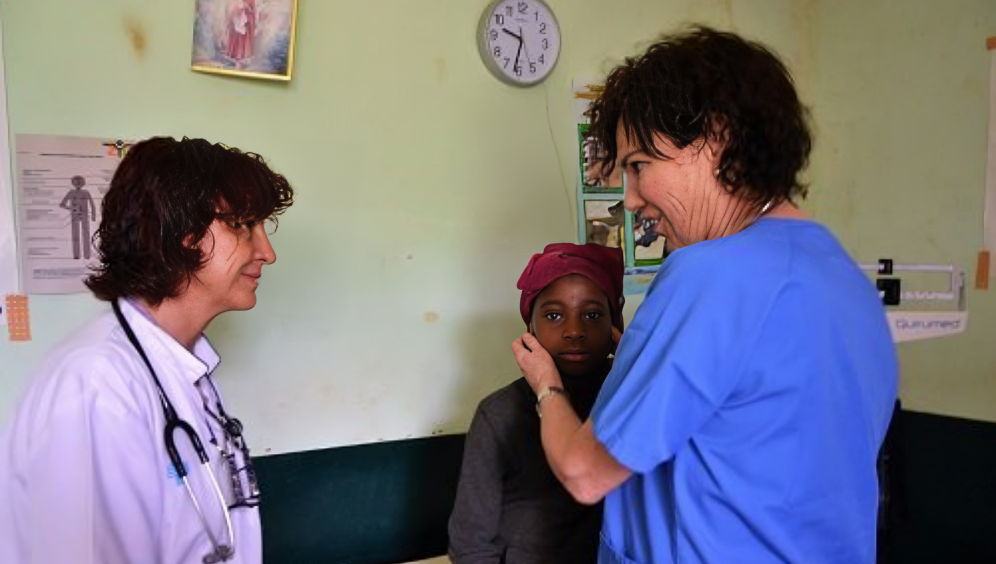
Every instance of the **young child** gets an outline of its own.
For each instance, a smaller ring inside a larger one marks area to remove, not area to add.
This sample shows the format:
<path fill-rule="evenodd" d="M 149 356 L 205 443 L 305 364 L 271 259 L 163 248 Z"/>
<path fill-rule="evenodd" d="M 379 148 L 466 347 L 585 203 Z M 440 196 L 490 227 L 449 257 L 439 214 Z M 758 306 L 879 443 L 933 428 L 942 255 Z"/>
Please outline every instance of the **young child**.
<path fill-rule="evenodd" d="M 601 506 L 581 506 L 566 492 L 548 467 L 541 444 L 537 400 L 526 381 L 522 378 L 490 395 L 480 403 L 467 436 L 459 486 L 449 525 L 449 554 L 454 564 L 595 563 L 601 522 Z M 519 280 L 521 315 L 529 330 L 554 359 L 570 401 L 580 417 L 586 418 L 611 367 L 614 348 L 613 327 L 622 332 L 623 259 L 620 249 L 591 244 L 579 245 L 565 243 L 548 245 L 541 254 L 534 255 Z"/>

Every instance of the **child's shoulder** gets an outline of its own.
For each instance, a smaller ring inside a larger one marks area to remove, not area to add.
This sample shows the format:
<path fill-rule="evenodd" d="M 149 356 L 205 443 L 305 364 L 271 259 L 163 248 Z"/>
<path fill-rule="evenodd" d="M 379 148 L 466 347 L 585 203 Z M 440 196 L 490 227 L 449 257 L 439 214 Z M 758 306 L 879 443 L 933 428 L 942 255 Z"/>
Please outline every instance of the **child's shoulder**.
<path fill-rule="evenodd" d="M 511 408 L 518 408 L 524 406 L 530 407 L 535 400 L 530 389 L 528 384 L 523 377 L 493 392 L 484 398 L 479 404 L 478 409 L 490 412 L 497 410 L 507 410 Z"/>
<path fill-rule="evenodd" d="M 527 418 L 531 419 L 536 417 L 535 410 L 535 397 L 524 378 L 520 378 L 512 383 L 493 392 L 481 400 L 477 408 L 478 415 L 484 415 L 493 425 L 504 426 Z"/>

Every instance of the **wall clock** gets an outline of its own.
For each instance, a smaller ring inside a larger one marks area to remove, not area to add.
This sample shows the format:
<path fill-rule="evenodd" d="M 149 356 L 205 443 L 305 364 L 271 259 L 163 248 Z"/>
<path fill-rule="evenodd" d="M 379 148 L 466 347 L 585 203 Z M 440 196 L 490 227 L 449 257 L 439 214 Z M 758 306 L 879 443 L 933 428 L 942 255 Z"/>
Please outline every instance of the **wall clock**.
<path fill-rule="evenodd" d="M 525 87 L 538 84 L 549 76 L 557 62 L 561 46 L 561 36 L 559 26 L 551 9 L 541 0 L 493 0 L 484 11 L 478 27 L 478 43 L 480 54 L 487 68 L 500 80 L 510 85 Z"/>

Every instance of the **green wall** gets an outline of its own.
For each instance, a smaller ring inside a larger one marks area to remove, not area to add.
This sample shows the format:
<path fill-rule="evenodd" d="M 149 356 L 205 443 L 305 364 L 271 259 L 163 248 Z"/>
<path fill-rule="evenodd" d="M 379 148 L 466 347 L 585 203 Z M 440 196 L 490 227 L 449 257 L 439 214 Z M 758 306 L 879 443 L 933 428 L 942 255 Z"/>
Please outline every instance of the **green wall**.
<path fill-rule="evenodd" d="M 372 1 L 300 0 L 295 79 L 287 85 L 196 74 L 188 71 L 193 2 L 121 0 L 5 0 L 1 5 L 11 132 L 140 137 L 156 134 L 202 136 L 263 154 L 296 185 L 297 199 L 273 240 L 279 262 L 265 269 L 256 310 L 223 315 L 208 331 L 224 360 L 218 374 L 234 411 L 248 423 L 257 453 L 279 452 L 463 431 L 480 396 L 518 376 L 508 345 L 522 329 L 514 283 L 531 254 L 549 242 L 574 240 L 574 178 L 571 78 L 601 71 L 663 31 L 689 21 L 702 21 L 764 40 L 787 59 L 819 121 L 812 208 L 862 259 L 887 254 L 906 261 L 957 261 L 968 267 L 980 237 L 987 62 L 983 41 L 996 30 L 992 2 L 919 3 L 919 12 L 890 3 L 771 0 L 550 0 L 565 35 L 561 61 L 545 85 L 523 91 L 503 85 L 488 75 L 476 51 L 474 30 L 486 0 Z M 964 336 L 904 347 L 905 394 L 920 409 L 996 419 L 996 405 L 983 380 L 996 364 L 996 352 L 982 348 L 994 305 L 991 295 L 972 294 L 971 332 Z M 28 373 L 57 341 L 103 308 L 83 295 L 32 297 L 33 343 L 0 343 L 0 417 L 7 416 Z"/>
<path fill-rule="evenodd" d="M 869 263 L 888 256 L 900 262 L 951 263 L 963 266 L 968 281 L 968 331 L 963 335 L 899 345 L 902 370 L 901 396 L 908 409 L 996 421 L 996 288 L 983 293 L 974 290 L 976 256 L 982 244 L 982 217 L 985 181 L 990 54 L 986 51 L 986 37 L 996 35 L 996 3 L 991 0 L 938 0 L 884 1 L 836 0 L 816 3 L 814 34 L 814 112 L 817 124 L 817 148 L 812 169 L 813 193 L 810 206 L 819 219 L 829 224 L 858 259 Z M 910 278 L 911 283 L 929 286 L 934 278 Z"/>

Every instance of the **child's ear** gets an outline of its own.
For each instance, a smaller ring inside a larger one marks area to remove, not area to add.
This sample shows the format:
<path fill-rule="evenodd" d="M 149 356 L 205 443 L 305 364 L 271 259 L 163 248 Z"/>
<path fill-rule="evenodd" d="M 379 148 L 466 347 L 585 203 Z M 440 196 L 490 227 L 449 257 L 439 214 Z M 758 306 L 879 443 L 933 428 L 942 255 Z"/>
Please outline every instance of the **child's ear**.
<path fill-rule="evenodd" d="M 535 333 L 533 329 L 533 327 L 531 323 L 529 323 L 527 327 L 528 328 L 528 332 L 535 337 Z"/>

